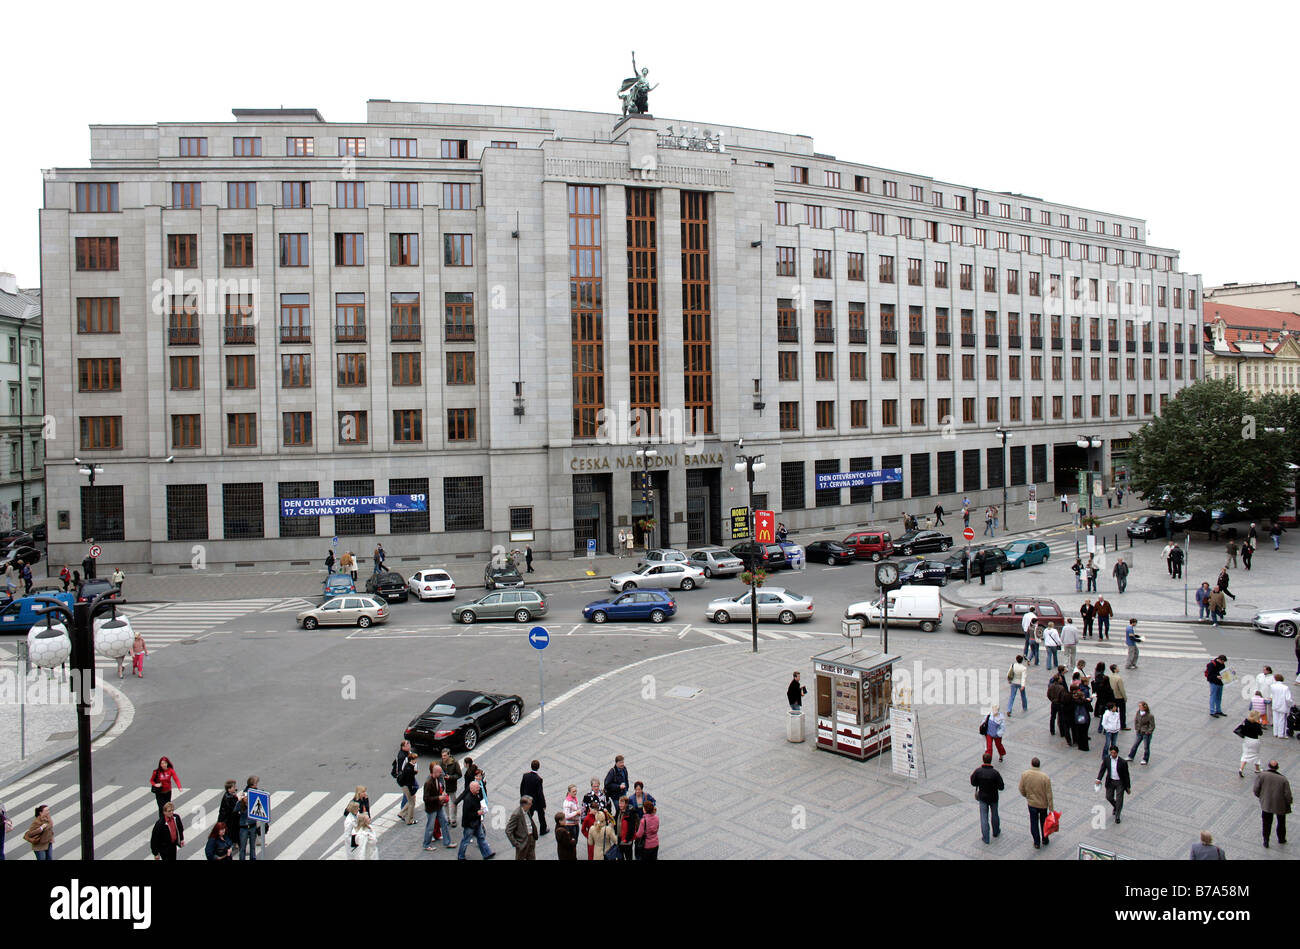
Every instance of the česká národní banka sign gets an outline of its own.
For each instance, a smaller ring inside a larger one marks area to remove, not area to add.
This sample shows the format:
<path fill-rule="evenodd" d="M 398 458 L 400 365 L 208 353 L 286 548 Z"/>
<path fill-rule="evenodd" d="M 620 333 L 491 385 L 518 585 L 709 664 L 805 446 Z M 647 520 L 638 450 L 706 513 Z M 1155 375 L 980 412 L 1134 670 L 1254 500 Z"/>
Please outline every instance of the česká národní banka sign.
<path fill-rule="evenodd" d="M 427 496 L 422 494 L 358 497 L 298 498 L 281 499 L 281 516 L 321 516 L 421 512 L 427 511 Z"/>

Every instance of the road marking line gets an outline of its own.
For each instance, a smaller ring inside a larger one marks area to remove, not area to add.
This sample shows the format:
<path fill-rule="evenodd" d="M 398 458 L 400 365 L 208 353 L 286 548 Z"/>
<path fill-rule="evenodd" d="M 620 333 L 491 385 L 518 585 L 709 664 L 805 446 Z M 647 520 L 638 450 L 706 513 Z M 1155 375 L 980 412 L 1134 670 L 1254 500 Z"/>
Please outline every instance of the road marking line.
<path fill-rule="evenodd" d="M 293 842 L 277 855 L 277 859 L 286 860 L 298 859 L 336 823 L 341 825 L 343 818 L 342 812 L 352 799 L 352 793 L 345 793 L 331 808 L 299 834 Z M 327 853 L 322 855 L 322 860 L 328 855 L 329 849 Z M 339 847 L 338 842 L 333 847 Z"/>
<path fill-rule="evenodd" d="M 691 624 L 687 624 L 682 631 L 678 634 L 677 638 L 680 639 L 684 638 L 692 629 Z"/>

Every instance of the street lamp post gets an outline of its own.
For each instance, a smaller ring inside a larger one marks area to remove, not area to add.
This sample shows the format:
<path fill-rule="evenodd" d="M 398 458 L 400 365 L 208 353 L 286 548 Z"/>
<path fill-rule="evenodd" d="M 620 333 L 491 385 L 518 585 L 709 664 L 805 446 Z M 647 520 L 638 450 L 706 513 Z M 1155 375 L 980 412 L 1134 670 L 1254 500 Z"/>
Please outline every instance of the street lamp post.
<path fill-rule="evenodd" d="M 743 437 L 737 441 L 738 460 L 733 467 L 738 472 L 745 472 L 748 490 L 748 517 L 751 540 L 756 543 L 754 503 L 754 473 L 763 471 L 766 466 L 762 460 L 762 454 L 743 454 Z M 751 561 L 749 570 L 750 582 L 752 651 L 757 654 L 758 642 L 757 587 L 755 578 L 758 562 L 756 558 Z"/>
<path fill-rule="evenodd" d="M 643 512 L 650 510 L 649 467 L 650 459 L 657 456 L 657 451 L 653 449 L 638 449 L 636 453 L 642 469 L 641 487 L 642 491 L 642 506 Z M 647 528 L 643 539 L 646 552 L 650 549 L 650 535 L 652 528 Z M 643 520 L 650 521 L 654 519 L 643 513 Z"/>
<path fill-rule="evenodd" d="M 1093 513 L 1093 474 L 1091 462 L 1091 451 L 1089 450 L 1087 457 L 1087 496 L 1088 502 L 1087 506 L 1088 516 L 1091 521 Z M 1079 438 L 1076 442 L 1077 447 L 1088 449 L 1093 449 L 1102 447 L 1102 440 L 1096 435 L 1086 435 Z M 1089 524 L 1089 533 L 1093 534 L 1093 528 Z"/>
<path fill-rule="evenodd" d="M 1000 436 L 1002 445 L 1002 493 L 1003 497 L 1002 510 L 1002 526 L 1005 532 L 1009 516 L 1008 505 L 1008 494 L 1007 487 L 1009 474 L 1006 455 L 1008 430 L 1000 427 L 996 430 L 996 434 Z"/>

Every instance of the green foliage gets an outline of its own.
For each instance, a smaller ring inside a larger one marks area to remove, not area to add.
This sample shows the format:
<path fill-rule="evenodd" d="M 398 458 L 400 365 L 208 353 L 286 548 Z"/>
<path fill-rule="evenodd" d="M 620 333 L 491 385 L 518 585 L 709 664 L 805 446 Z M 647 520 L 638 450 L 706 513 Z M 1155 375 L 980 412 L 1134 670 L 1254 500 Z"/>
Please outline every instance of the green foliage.
<path fill-rule="evenodd" d="M 1208 379 L 1181 390 L 1165 409 L 1136 433 L 1132 443 L 1131 486 L 1152 505 L 1181 513 L 1222 508 L 1232 513 L 1238 506 L 1272 512 L 1280 510 L 1290 476 L 1284 464 L 1296 441 L 1289 422 L 1287 434 L 1269 433 L 1264 429 L 1274 426 L 1273 413 L 1300 412 L 1300 407 L 1257 402 L 1225 380 Z"/>

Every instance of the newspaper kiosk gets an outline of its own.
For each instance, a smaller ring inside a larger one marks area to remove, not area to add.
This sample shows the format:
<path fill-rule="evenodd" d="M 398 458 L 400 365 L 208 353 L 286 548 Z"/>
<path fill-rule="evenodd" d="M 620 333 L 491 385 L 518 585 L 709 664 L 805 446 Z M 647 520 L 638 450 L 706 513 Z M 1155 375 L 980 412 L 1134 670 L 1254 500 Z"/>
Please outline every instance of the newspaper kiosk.
<path fill-rule="evenodd" d="M 844 646 L 813 657 L 816 685 L 817 743 L 818 749 L 843 754 L 862 761 L 888 751 L 891 747 L 889 709 L 892 697 L 892 666 L 900 657 L 869 649 Z"/>

